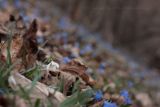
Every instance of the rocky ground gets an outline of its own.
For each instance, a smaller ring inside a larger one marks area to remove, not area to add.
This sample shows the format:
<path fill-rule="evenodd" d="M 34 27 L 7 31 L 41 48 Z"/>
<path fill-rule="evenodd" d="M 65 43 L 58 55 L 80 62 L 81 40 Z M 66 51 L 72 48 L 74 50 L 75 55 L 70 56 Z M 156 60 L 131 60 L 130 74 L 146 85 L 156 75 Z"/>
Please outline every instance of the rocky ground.
<path fill-rule="evenodd" d="M 16 107 L 29 107 L 33 106 L 38 107 L 54 107 L 58 106 L 65 107 L 105 107 L 159 107 L 160 91 L 160 77 L 156 70 L 147 68 L 145 65 L 139 63 L 127 54 L 118 49 L 114 49 L 111 45 L 107 43 L 102 39 L 100 34 L 90 32 L 85 26 L 72 21 L 69 17 L 54 5 L 44 1 L 37 1 L 19 2 L 19 0 L 7 2 L 2 0 L 0 3 L 0 43 L 0 54 L 1 58 L 0 69 L 0 93 L 0 106 L 5 107 Z"/>

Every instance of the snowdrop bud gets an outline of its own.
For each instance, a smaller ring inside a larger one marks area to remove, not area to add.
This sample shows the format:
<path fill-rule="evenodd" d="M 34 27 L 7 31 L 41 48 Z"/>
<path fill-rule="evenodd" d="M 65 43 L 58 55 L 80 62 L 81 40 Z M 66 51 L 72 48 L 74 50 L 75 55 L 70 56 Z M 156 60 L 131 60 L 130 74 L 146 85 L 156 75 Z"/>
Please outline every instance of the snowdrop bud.
<path fill-rule="evenodd" d="M 55 70 L 59 69 L 59 64 L 53 61 L 51 61 L 47 66 L 47 71 L 57 71 Z"/>

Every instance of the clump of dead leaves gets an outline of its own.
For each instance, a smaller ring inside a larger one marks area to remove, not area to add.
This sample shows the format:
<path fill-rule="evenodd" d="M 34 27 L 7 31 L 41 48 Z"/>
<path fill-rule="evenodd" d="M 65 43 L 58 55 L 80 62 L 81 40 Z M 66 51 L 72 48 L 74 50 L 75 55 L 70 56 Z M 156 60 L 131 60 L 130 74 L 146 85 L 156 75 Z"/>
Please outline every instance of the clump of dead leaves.
<path fill-rule="evenodd" d="M 60 103 L 69 95 L 73 94 L 74 93 L 67 94 L 70 92 L 70 88 L 73 88 L 74 84 L 78 81 L 80 81 L 79 86 L 82 92 L 84 88 L 85 89 L 90 88 L 96 83 L 86 72 L 87 68 L 80 60 L 76 59 L 72 60 L 70 63 L 64 64 L 60 64 L 60 68 L 56 69 L 52 68 L 48 70 L 47 65 L 41 61 L 38 61 L 39 57 L 42 57 L 40 53 L 43 53 L 44 58 L 45 57 L 47 53 L 43 52 L 43 50 L 39 50 L 38 45 L 36 39 L 36 37 L 38 29 L 38 25 L 36 20 L 33 20 L 33 21 L 28 28 L 26 27 L 22 17 L 21 16 L 17 17 L 15 17 L 11 15 L 8 21 L 4 23 L 0 24 L 0 59 L 2 63 L 2 65 L 6 63 L 7 59 L 8 52 L 7 50 L 8 44 L 6 43 L 10 43 L 9 50 L 10 51 L 11 63 L 12 64 L 16 63 L 14 66 L 8 79 L 9 85 L 14 91 L 16 91 L 20 90 L 20 86 L 23 88 L 30 89 L 32 86 L 32 80 L 29 79 L 22 74 L 23 71 L 23 73 L 27 70 L 32 68 L 36 66 L 40 66 L 41 72 L 42 73 L 41 77 L 36 84 L 32 90 L 30 94 L 30 96 L 34 102 L 37 99 L 41 99 L 45 100 L 46 98 L 51 97 L 53 103 L 54 101 L 55 105 L 55 106 L 59 106 Z M 64 88 L 61 92 L 57 91 L 53 88 L 50 88 L 50 86 L 56 86 L 62 79 L 64 82 L 63 86 Z"/>
<path fill-rule="evenodd" d="M 20 16 L 17 18 L 11 15 L 8 21 L 3 24 L 1 24 L 0 29 L 0 41 L 1 59 L 4 63 L 6 61 L 7 57 L 7 49 L 8 45 L 7 42 L 10 42 L 10 48 L 11 62 L 14 63 L 18 61 L 22 62 L 21 63 L 19 66 L 20 68 L 20 65 L 22 70 L 22 67 L 28 68 L 30 67 L 35 63 L 36 59 L 36 55 L 35 55 L 38 49 L 38 46 L 36 42 L 37 23 L 36 20 L 33 21 L 28 29 L 26 27 L 23 21 L 23 18 Z M 9 41 L 10 40 L 12 41 Z"/>

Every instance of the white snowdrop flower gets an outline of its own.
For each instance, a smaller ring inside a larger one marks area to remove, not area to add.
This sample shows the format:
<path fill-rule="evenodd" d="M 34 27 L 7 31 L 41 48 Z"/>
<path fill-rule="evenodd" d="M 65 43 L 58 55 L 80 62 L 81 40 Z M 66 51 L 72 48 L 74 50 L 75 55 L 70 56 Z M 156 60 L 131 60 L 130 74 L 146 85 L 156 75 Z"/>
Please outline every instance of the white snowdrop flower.
<path fill-rule="evenodd" d="M 55 70 L 59 69 L 59 64 L 53 61 L 51 61 L 47 66 L 47 71 L 57 71 Z"/>

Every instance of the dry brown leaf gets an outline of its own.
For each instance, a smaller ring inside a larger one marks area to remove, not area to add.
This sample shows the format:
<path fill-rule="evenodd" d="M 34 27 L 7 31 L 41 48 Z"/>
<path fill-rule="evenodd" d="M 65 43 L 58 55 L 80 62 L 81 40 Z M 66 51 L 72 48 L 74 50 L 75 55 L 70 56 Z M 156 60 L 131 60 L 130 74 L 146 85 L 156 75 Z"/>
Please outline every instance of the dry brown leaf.
<path fill-rule="evenodd" d="M 63 94 L 67 96 L 71 94 L 71 92 L 70 88 L 72 88 L 74 83 L 72 80 L 67 80 L 69 81 L 64 81 L 64 87 Z"/>
<path fill-rule="evenodd" d="M 23 65 L 24 63 L 25 68 L 29 68 L 33 67 L 33 66 L 35 63 L 37 58 L 38 46 L 37 41 L 36 43 L 36 38 L 37 28 L 38 28 L 36 20 L 34 20 L 31 24 L 29 28 L 23 36 L 23 44 L 20 51 L 18 56 L 21 57 L 22 57 Z"/>
<path fill-rule="evenodd" d="M 35 86 L 33 88 L 30 94 L 30 97 L 34 100 L 38 98 L 39 99 L 43 99 L 44 101 L 47 97 L 51 96 L 52 100 L 56 100 L 55 99 L 59 102 L 56 102 L 60 104 L 60 103 L 65 100 L 65 96 L 61 93 L 57 91 L 56 91 L 52 88 L 48 87 L 45 85 L 39 82 L 37 82 Z M 22 75 L 18 73 L 14 73 L 14 74 L 10 76 L 8 82 L 9 80 L 9 84 L 12 89 L 16 91 L 19 90 L 19 86 L 21 86 L 23 88 L 27 89 L 31 88 L 32 84 L 32 81 L 28 79 Z"/>
<path fill-rule="evenodd" d="M 15 39 L 14 37 L 11 43 L 10 51 L 12 62 L 16 61 L 17 57 L 17 55 L 19 52 L 21 48 L 23 40 L 21 40 L 23 39 L 19 37 L 15 37 Z M 4 57 L 5 60 L 7 57 L 7 48 L 6 50 L 7 46 L 7 43 L 3 45 L 2 50 L 2 54 Z"/>
<path fill-rule="evenodd" d="M 66 98 L 67 97 L 63 96 L 65 95 L 60 92 L 56 91 L 52 88 L 48 88 L 48 90 L 52 97 L 56 98 L 60 103 L 64 101 Z"/>
<path fill-rule="evenodd" d="M 77 60 L 73 60 L 67 64 L 61 66 L 60 68 L 63 72 L 67 72 L 72 74 L 73 75 L 77 75 L 82 78 L 82 80 L 86 82 L 86 84 L 90 85 L 91 86 L 92 86 L 96 83 L 92 78 L 87 75 L 85 71 L 87 70 L 87 68 L 84 64 Z"/>
<path fill-rule="evenodd" d="M 0 44 L 0 48 L 2 52 L 1 58 L 5 60 L 4 61 L 6 60 L 7 56 L 7 48 L 8 44 L 7 43 L 7 39 L 10 40 L 7 38 L 12 38 L 11 43 L 10 51 L 11 55 L 11 59 L 13 63 L 14 62 L 17 60 L 17 56 L 22 46 L 23 42 L 23 40 L 22 35 L 23 35 L 25 30 L 25 26 L 24 26 L 21 28 L 18 27 L 17 24 L 18 26 L 17 22 L 19 22 L 23 23 L 23 19 L 20 17 L 17 19 L 15 19 L 15 17 L 11 15 L 9 21 L 5 22 L 5 24 L 2 24 L 0 27 L 0 38 L 1 42 Z"/>
<path fill-rule="evenodd" d="M 8 19 L 9 13 L 2 11 L 0 11 L 0 17 L 1 15 L 0 19 L 0 23 L 3 23 L 7 21 Z"/>
<path fill-rule="evenodd" d="M 62 81 L 60 80 L 64 80 L 64 87 L 63 91 L 62 91 L 64 95 L 68 95 L 72 94 L 70 93 L 74 83 L 79 80 L 80 80 L 80 84 L 79 85 L 80 89 L 84 89 L 88 87 L 86 87 L 86 82 L 85 82 L 76 74 L 74 75 L 68 72 L 64 72 L 58 69 L 56 70 L 53 68 L 48 71 L 50 72 L 47 72 L 47 67 L 44 65 L 42 64 L 40 65 L 43 65 L 42 68 L 43 74 L 41 75 L 43 75 L 40 81 L 45 84 L 49 85 L 56 86 Z"/>
<path fill-rule="evenodd" d="M 24 88 L 27 89 L 31 88 L 32 84 L 32 81 L 28 79 L 22 75 L 18 73 L 14 73 L 14 74 L 10 76 L 8 80 L 10 87 L 14 90 L 19 90 L 19 85 Z M 37 83 L 33 89 L 30 95 L 31 95 L 32 98 L 40 98 L 45 99 L 49 94 L 47 86 L 39 82 L 37 82 Z"/>
<path fill-rule="evenodd" d="M 50 72 L 48 73 L 45 69 L 42 74 L 42 77 L 40 81 L 41 82 L 47 85 L 49 85 L 56 86 L 59 82 L 59 80 L 57 76 L 59 72 Z"/>

